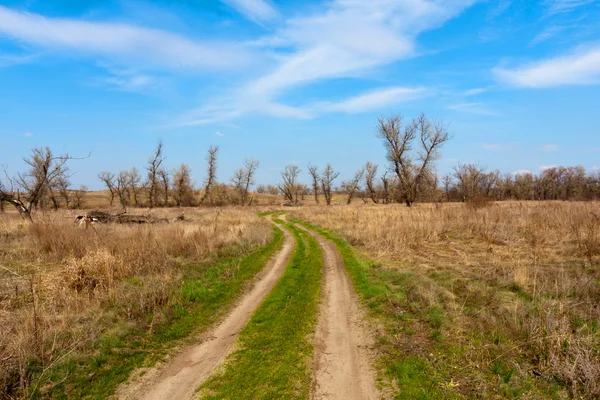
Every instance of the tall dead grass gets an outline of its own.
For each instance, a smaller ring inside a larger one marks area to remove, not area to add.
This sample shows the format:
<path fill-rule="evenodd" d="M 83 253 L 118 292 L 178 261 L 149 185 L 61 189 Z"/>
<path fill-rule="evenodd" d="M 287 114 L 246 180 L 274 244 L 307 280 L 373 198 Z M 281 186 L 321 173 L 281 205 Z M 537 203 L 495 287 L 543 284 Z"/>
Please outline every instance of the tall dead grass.
<path fill-rule="evenodd" d="M 15 214 L 0 214 L 0 365 L 0 398 L 12 397 L 25 392 L 30 383 L 31 365 L 41 366 L 45 371 L 62 358 L 96 338 L 107 329 L 121 329 L 125 325 L 147 324 L 146 318 L 151 312 L 155 319 L 160 317 L 159 309 L 170 302 L 174 293 L 173 289 L 182 276 L 181 266 L 186 263 L 205 260 L 222 252 L 239 252 L 247 248 L 267 243 L 271 236 L 270 225 L 251 212 L 238 209 L 185 211 L 188 221 L 150 225 L 96 225 L 91 229 L 85 230 L 73 223 L 73 216 L 66 212 L 51 213 L 36 216 L 36 223 L 32 225 L 25 223 Z M 160 212 L 169 218 L 175 216 L 178 210 L 167 210 Z"/>
<path fill-rule="evenodd" d="M 448 322 L 446 332 L 448 342 L 461 347 L 461 353 L 451 357 L 455 369 L 470 366 L 471 372 L 454 378 L 472 390 L 468 395 L 485 392 L 496 385 L 483 378 L 485 370 L 505 371 L 497 365 L 499 359 L 506 363 L 506 368 L 526 382 L 536 379 L 562 386 L 572 397 L 600 398 L 600 219 L 600 203 L 547 202 L 529 203 L 503 203 L 474 208 L 456 204 L 439 207 L 421 206 L 410 209 L 396 205 L 379 206 L 314 208 L 293 211 L 296 217 L 336 231 L 387 269 L 406 271 L 413 278 L 407 289 L 409 299 L 417 310 L 443 309 Z M 516 381 L 512 373 L 505 373 L 505 383 Z"/>

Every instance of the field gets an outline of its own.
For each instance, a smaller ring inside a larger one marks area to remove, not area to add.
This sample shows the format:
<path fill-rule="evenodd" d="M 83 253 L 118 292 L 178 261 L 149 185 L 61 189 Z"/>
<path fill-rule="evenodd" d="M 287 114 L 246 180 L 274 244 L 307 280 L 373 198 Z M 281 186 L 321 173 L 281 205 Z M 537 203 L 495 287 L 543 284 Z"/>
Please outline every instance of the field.
<path fill-rule="evenodd" d="M 323 360 L 335 371 L 336 362 L 371 362 L 378 388 L 371 391 L 372 398 L 422 399 L 455 398 L 593 399 L 600 395 L 600 204 L 593 202 L 513 202 L 474 204 L 375 205 L 357 202 L 349 206 L 187 208 L 152 211 L 156 215 L 170 220 L 185 211 L 185 221 L 144 225 L 93 224 L 88 230 L 73 223 L 74 211 L 37 213 L 34 224 L 27 223 L 11 211 L 0 215 L 0 398 L 104 398 L 119 393 L 121 383 L 135 379 L 135 371 L 156 366 L 158 375 L 212 330 L 212 326 L 235 311 L 268 274 L 278 274 L 266 296 L 235 334 L 233 348 L 225 347 L 226 363 L 202 383 L 201 397 L 212 398 L 325 398 L 313 382 L 319 382 Z M 351 320 L 366 323 L 344 330 L 366 329 L 365 337 L 351 339 L 347 346 L 370 350 L 366 357 L 345 360 L 329 359 L 327 333 L 320 334 L 321 319 L 339 289 L 327 287 L 338 264 L 358 296 L 344 300 Z M 269 262 L 277 253 L 286 262 L 278 267 Z M 252 393 L 244 389 L 252 381 Z M 287 222 L 277 217 L 287 213 Z"/>

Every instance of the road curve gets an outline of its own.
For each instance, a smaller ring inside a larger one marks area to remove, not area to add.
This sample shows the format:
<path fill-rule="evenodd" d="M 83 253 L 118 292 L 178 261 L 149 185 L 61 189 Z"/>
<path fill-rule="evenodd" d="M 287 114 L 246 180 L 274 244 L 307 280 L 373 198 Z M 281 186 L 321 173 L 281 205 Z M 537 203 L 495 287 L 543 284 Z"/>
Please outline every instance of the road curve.
<path fill-rule="evenodd" d="M 237 339 L 239 333 L 248 322 L 256 309 L 282 276 L 289 261 L 295 245 L 295 239 L 288 231 L 283 229 L 285 237 L 283 247 L 269 262 L 263 271 L 255 279 L 253 286 L 243 297 L 229 314 L 223 319 L 221 323 L 203 336 L 205 340 L 198 344 L 184 349 L 177 355 L 160 367 L 145 370 L 143 374 L 120 388 L 117 393 L 117 398 L 127 400 L 145 399 L 149 400 L 168 399 L 191 399 L 199 387 L 223 361 L 232 348 Z"/>

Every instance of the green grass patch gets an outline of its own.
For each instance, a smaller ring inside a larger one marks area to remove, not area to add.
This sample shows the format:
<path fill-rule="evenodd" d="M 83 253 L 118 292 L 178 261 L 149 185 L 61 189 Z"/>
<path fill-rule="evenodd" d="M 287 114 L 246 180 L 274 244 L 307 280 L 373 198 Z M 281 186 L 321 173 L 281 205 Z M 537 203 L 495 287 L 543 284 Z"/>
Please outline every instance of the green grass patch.
<path fill-rule="evenodd" d="M 214 376 L 202 386 L 204 399 L 303 399 L 308 398 L 310 386 L 310 371 L 308 365 L 313 353 L 313 346 L 311 337 L 316 325 L 322 275 L 322 253 L 317 241 L 307 233 L 288 224 L 284 224 L 296 238 L 297 246 L 290 263 L 280 280 L 262 304 L 256 311 L 246 327 L 241 331 L 238 341 L 239 349 L 230 356 L 222 373 Z"/>
<path fill-rule="evenodd" d="M 36 390 L 29 394 L 31 398 L 51 398 L 64 399 L 89 398 L 102 399 L 114 394 L 119 384 L 127 379 L 131 371 L 140 366 L 150 366 L 165 355 L 167 350 L 178 344 L 192 333 L 199 333 L 211 325 L 228 310 L 235 300 L 243 291 L 244 285 L 260 271 L 277 250 L 281 248 L 284 240 L 283 231 L 274 225 L 273 239 L 267 245 L 244 250 L 243 256 L 232 256 L 232 252 L 224 252 L 218 260 L 207 263 L 191 264 L 183 267 L 184 279 L 172 288 L 175 292 L 172 302 L 164 306 L 169 313 L 166 322 L 150 329 L 136 327 L 123 322 L 110 331 L 105 333 L 89 347 L 64 359 L 42 376 L 33 377 Z M 144 284 L 132 278 L 130 283 L 138 285 Z M 151 312 L 147 318 L 152 319 Z"/>

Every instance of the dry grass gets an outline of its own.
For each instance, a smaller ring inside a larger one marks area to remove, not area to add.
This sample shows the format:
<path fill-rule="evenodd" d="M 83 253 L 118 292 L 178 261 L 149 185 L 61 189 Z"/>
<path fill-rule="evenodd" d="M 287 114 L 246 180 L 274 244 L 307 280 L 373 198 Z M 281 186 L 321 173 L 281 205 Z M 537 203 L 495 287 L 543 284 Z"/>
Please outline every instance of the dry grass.
<path fill-rule="evenodd" d="M 338 232 L 374 260 L 381 276 L 390 276 L 388 284 L 392 292 L 402 293 L 397 304 L 390 300 L 399 320 L 405 319 L 407 312 L 418 317 L 414 323 L 404 323 L 388 327 L 393 344 L 405 354 L 413 354 L 427 359 L 456 392 L 468 397 L 489 397 L 493 396 L 535 398 L 539 396 L 586 398 L 600 398 L 600 203 L 542 202 L 492 204 L 474 208 L 461 205 L 422 206 L 411 209 L 397 205 L 298 209 L 293 214 L 298 218 Z"/>
<path fill-rule="evenodd" d="M 174 287 L 181 278 L 181 265 L 195 261 L 202 261 L 220 252 L 268 243 L 272 232 L 270 225 L 251 211 L 232 209 L 185 210 L 188 221 L 151 225 L 96 225 L 94 229 L 85 230 L 73 223 L 73 213 L 57 212 L 36 215 L 36 225 L 25 224 L 15 213 L 0 214 L 0 365 L 0 398 L 19 392 L 23 393 L 30 382 L 30 366 L 34 364 L 46 368 L 57 362 L 59 358 L 95 339 L 108 329 L 125 329 L 127 325 L 145 324 L 151 326 L 161 318 L 160 307 L 169 303 Z M 176 216 L 181 210 L 173 209 L 155 212 L 166 217 Z M 153 314 L 152 321 L 143 320 Z"/>

